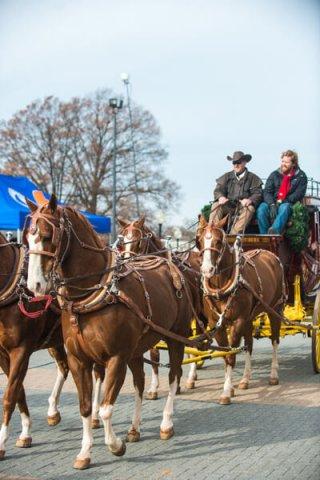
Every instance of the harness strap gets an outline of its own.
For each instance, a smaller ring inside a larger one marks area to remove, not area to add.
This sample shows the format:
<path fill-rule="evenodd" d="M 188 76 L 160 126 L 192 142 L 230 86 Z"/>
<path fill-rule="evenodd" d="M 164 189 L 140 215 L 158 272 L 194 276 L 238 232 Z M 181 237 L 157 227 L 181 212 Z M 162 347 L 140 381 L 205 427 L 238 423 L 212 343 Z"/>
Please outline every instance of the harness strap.
<path fill-rule="evenodd" d="M 35 297 L 29 300 L 29 303 L 35 303 L 43 301 L 46 301 L 44 308 L 40 310 L 32 312 L 28 312 L 24 306 L 22 299 L 19 300 L 18 305 L 19 308 L 22 314 L 29 318 L 36 318 L 40 317 L 43 313 L 47 311 L 51 304 L 53 300 L 53 297 L 49 294 L 47 295 L 42 296 L 38 297 Z"/>
<path fill-rule="evenodd" d="M 131 298 L 126 295 L 123 291 L 119 291 L 117 297 L 120 301 L 124 304 L 132 311 L 147 325 L 153 330 L 165 337 L 169 338 L 184 344 L 191 347 L 195 347 L 200 348 L 202 343 L 197 340 L 191 340 L 178 334 L 172 332 L 160 326 L 155 324 L 151 319 L 145 316 L 137 305 L 133 302 Z"/>

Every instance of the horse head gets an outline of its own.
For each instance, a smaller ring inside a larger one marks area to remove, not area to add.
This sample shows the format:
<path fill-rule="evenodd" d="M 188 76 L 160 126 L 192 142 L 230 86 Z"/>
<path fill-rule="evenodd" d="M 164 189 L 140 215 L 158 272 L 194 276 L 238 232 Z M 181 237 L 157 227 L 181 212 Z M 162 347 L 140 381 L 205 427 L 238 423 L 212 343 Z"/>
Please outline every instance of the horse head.
<path fill-rule="evenodd" d="M 196 244 L 202 257 L 201 271 L 204 277 L 209 278 L 216 273 L 220 263 L 228 245 L 225 232 L 222 228 L 226 222 L 227 216 L 215 224 L 207 223 L 206 219 L 201 214 L 199 217 L 199 222 L 196 234 Z"/>
<path fill-rule="evenodd" d="M 61 215 L 60 207 L 58 207 L 55 195 L 52 195 L 49 201 L 43 202 L 36 204 L 28 199 L 26 201 L 31 213 L 28 216 L 25 228 L 23 234 L 23 240 L 25 244 L 29 249 L 28 277 L 27 286 L 35 295 L 48 293 L 52 286 L 50 273 L 53 268 L 57 248 L 60 243 L 60 237 L 61 227 L 60 223 Z"/>
<path fill-rule="evenodd" d="M 121 247 L 121 252 L 125 259 L 135 255 L 143 253 L 147 253 L 148 247 L 148 242 L 153 235 L 151 231 L 145 226 L 145 216 L 143 216 L 139 219 L 135 220 L 130 223 L 120 220 L 119 221 L 122 228 L 119 233 L 122 237 Z"/>

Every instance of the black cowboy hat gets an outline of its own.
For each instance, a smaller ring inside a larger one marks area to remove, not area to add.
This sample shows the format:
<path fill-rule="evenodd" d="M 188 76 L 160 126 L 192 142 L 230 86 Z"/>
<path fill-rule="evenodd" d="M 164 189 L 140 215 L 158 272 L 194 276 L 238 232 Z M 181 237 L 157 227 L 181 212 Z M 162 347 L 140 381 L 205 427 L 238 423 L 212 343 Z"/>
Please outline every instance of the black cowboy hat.
<path fill-rule="evenodd" d="M 245 154 L 241 151 L 235 151 L 232 157 L 228 156 L 227 155 L 227 160 L 232 161 L 236 161 L 236 162 L 240 161 L 244 161 L 249 162 L 252 158 L 253 157 L 249 154 Z"/>

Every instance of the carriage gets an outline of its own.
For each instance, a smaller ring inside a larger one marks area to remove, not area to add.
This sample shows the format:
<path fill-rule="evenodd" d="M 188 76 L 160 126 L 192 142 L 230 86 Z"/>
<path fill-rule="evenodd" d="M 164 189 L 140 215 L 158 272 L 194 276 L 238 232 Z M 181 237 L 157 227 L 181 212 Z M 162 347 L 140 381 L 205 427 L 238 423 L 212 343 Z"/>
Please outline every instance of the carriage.
<path fill-rule="evenodd" d="M 307 219 L 306 247 L 301 251 L 294 251 L 286 235 L 263 235 L 259 234 L 257 223 L 254 219 L 248 226 L 245 232 L 241 237 L 242 250 L 246 252 L 257 249 L 264 249 L 270 251 L 280 258 L 283 265 L 287 284 L 287 302 L 283 311 L 284 319 L 281 325 L 280 337 L 291 335 L 301 334 L 311 339 L 311 352 L 312 366 L 315 373 L 320 373 L 320 245 L 320 182 L 309 178 L 307 193 L 302 203 Z M 271 334 L 270 321 L 267 313 L 262 313 L 254 319 L 253 337 L 257 339 L 264 338 L 270 338 Z M 187 352 L 196 355 L 193 361 L 203 363 L 204 352 L 192 350 Z M 233 245 L 236 239 L 235 235 L 227 234 L 228 244 Z M 220 353 L 216 352 L 211 356 L 220 356 Z M 186 359 L 184 363 L 190 363 L 191 359 Z M 208 351 L 206 358 L 210 358 Z"/>

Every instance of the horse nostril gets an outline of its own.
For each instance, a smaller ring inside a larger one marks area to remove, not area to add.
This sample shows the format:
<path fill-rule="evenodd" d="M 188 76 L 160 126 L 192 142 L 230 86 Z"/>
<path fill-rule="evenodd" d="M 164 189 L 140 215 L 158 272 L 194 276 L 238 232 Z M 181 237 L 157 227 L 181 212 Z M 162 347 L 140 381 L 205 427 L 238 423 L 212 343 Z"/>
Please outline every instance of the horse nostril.
<path fill-rule="evenodd" d="M 40 282 L 37 282 L 36 285 L 36 290 L 39 291 L 41 286 Z"/>

